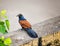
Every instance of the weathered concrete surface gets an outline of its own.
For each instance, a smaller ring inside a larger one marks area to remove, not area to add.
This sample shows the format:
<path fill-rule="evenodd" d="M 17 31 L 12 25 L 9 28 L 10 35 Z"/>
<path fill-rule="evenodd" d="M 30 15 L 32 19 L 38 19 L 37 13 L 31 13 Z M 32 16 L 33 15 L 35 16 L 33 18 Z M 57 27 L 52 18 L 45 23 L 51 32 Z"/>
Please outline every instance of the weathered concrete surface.
<path fill-rule="evenodd" d="M 53 18 L 52 18 L 43 22 L 36 24 L 32 26 L 33 30 L 38 34 L 39 37 L 47 36 L 45 35 L 51 34 L 60 30 L 60 16 L 58 16 Z M 20 30 L 19 28 L 19 30 L 12 32 L 9 33 L 5 35 L 4 34 L 5 38 L 10 37 L 12 39 L 12 43 L 11 46 L 18 46 L 22 44 L 26 43 L 34 39 L 32 38 L 30 38 L 24 30 Z"/>

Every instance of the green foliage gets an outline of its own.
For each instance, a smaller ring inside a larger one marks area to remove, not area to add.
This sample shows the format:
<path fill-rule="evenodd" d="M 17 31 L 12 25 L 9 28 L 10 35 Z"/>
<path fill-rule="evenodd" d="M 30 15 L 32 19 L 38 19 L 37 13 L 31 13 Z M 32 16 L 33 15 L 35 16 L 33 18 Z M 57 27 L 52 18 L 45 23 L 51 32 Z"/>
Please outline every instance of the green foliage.
<path fill-rule="evenodd" d="M 0 32 L 4 34 L 8 32 L 6 31 L 9 30 L 10 24 L 8 19 L 7 21 L 7 16 L 6 15 L 7 11 L 5 10 L 1 10 L 0 13 Z M 4 18 L 4 22 L 3 20 Z"/>
<path fill-rule="evenodd" d="M 10 38 L 8 38 L 4 40 L 4 44 L 6 45 L 10 45 L 12 42 Z"/>
<path fill-rule="evenodd" d="M 6 30 L 5 26 L 4 25 L 0 25 L 0 32 L 4 34 L 7 33 Z"/>
<path fill-rule="evenodd" d="M 9 31 L 9 29 L 10 25 L 9 20 L 5 20 L 6 25 Z"/>
<path fill-rule="evenodd" d="M 6 10 L 1 10 L 0 15 L 2 17 L 7 18 L 6 14 Z"/>
<path fill-rule="evenodd" d="M 6 31 L 9 30 L 10 24 L 8 19 L 7 18 L 6 14 L 6 10 L 2 10 L 1 12 L 0 10 L 0 32 L 4 34 L 8 32 Z M 10 38 L 4 39 L 4 37 L 3 35 L 0 39 L 0 46 L 10 46 L 10 45 L 12 42 Z M 4 20 L 3 21 L 3 19 L 4 19 Z"/>
<path fill-rule="evenodd" d="M 4 22 L 0 21 L 0 25 L 4 25 Z"/>
<path fill-rule="evenodd" d="M 10 46 L 10 45 L 12 42 L 10 38 L 6 38 L 5 40 L 3 35 L 0 39 L 0 46 Z"/>
<path fill-rule="evenodd" d="M 4 40 L 4 36 L 3 35 L 0 39 L 3 40 Z"/>

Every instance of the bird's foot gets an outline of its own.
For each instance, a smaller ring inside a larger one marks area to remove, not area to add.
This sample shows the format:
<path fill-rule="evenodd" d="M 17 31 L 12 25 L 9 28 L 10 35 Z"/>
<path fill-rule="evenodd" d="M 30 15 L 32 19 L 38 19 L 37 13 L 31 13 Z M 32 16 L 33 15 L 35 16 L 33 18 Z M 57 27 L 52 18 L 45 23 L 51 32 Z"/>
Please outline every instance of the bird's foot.
<path fill-rule="evenodd" d="M 25 29 L 20 29 L 23 30 Z"/>

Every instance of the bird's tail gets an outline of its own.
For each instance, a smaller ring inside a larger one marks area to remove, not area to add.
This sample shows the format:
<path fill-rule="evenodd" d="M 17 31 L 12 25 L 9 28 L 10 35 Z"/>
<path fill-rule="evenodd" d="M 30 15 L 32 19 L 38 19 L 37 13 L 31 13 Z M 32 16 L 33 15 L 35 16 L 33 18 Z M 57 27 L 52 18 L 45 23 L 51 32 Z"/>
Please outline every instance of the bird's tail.
<path fill-rule="evenodd" d="M 29 36 L 33 38 L 37 38 L 38 37 L 37 33 L 32 30 L 33 29 L 28 28 L 26 29 L 25 29 Z"/>

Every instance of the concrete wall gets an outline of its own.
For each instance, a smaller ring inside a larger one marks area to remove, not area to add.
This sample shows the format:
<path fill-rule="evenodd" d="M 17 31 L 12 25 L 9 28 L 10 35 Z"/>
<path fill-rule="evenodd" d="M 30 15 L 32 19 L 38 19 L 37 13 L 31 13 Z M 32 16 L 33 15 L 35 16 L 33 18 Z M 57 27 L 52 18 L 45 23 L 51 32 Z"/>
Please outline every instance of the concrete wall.
<path fill-rule="evenodd" d="M 59 16 L 60 14 L 60 0 L 0 0 L 0 10 L 5 9 L 7 10 L 7 15 L 9 19 L 11 24 L 10 29 L 10 31 L 13 31 L 18 29 L 21 28 L 18 22 L 18 18 L 16 16 L 17 14 L 22 13 L 28 20 L 32 25 L 40 22 L 50 18 L 52 17 Z"/>

